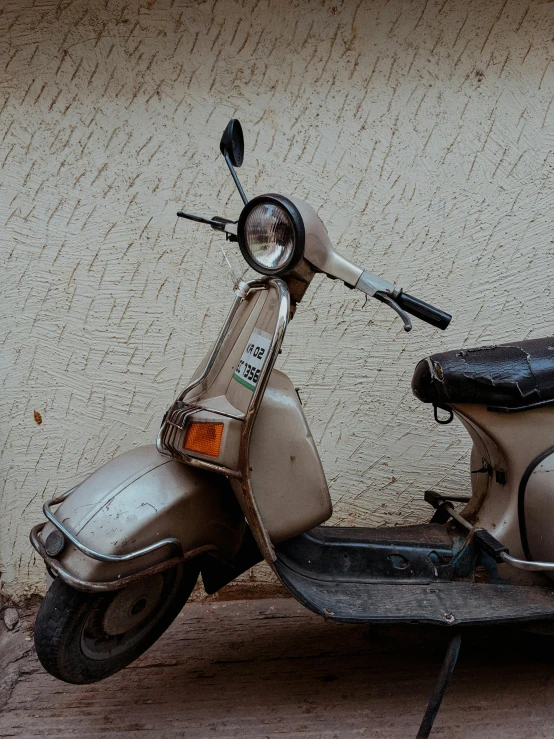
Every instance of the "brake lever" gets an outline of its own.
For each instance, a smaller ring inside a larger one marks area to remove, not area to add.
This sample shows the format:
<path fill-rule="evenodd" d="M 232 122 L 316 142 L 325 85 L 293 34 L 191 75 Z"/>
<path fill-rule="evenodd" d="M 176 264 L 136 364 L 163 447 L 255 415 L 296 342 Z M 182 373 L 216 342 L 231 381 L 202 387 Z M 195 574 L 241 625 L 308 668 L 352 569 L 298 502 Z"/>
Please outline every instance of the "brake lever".
<path fill-rule="evenodd" d="M 215 230 L 222 231 L 224 232 L 228 241 L 237 241 L 236 230 L 237 221 L 233 221 L 225 218 L 216 216 L 211 219 L 182 211 L 178 211 L 177 216 L 201 223 L 209 225 Z"/>
<path fill-rule="evenodd" d="M 377 291 L 374 295 L 377 299 L 386 304 L 391 308 L 399 315 L 403 322 L 404 326 L 404 330 L 407 332 L 411 331 L 412 327 L 411 319 L 408 315 L 398 304 L 391 296 L 386 293 L 381 291 Z"/>
<path fill-rule="evenodd" d="M 225 220 L 221 220 L 216 218 L 212 219 L 182 211 L 178 211 L 177 216 L 191 220 L 196 222 L 203 223 L 209 225 L 216 230 L 224 230 Z"/>
<path fill-rule="evenodd" d="M 238 238 L 236 234 L 237 228 L 237 221 L 230 220 L 223 217 L 213 216 L 212 222 L 214 221 L 221 224 L 221 228 L 220 228 L 212 223 L 212 227 L 216 230 L 223 230 L 225 234 L 226 241 L 238 242 Z"/>

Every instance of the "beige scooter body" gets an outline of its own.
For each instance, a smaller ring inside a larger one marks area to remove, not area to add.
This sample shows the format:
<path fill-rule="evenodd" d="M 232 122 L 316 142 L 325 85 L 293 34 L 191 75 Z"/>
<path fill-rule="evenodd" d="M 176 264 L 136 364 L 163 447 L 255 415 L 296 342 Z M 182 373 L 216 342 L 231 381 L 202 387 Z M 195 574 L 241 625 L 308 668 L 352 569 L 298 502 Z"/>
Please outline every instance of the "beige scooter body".
<path fill-rule="evenodd" d="M 473 439 L 471 486 L 455 497 L 428 490 L 424 497 L 436 510 L 429 523 L 377 529 L 324 527 L 333 512 L 325 475 L 297 393 L 289 378 L 274 367 L 289 323 L 316 273 L 322 273 L 388 305 L 402 318 L 406 332 L 412 328 L 409 313 L 438 328 L 446 329 L 452 317 L 358 266 L 336 252 L 315 209 L 298 198 L 270 194 L 247 201 L 232 166 L 229 147 L 237 145 L 235 164 L 242 162 L 239 137 L 232 140 L 222 138 L 222 150 L 245 204 L 238 222 L 178 214 L 208 224 L 239 243 L 244 260 L 264 276 L 235 285 L 235 299 L 222 331 L 190 382 L 166 411 L 155 446 L 140 447 L 112 460 L 71 491 L 44 505 L 47 522 L 33 528 L 30 540 L 56 579 L 39 612 L 35 641 L 39 658 L 50 673 L 70 682 L 97 681 L 128 664 L 160 635 L 180 610 L 201 571 L 205 590 L 212 594 L 263 558 L 298 601 L 327 618 L 350 622 L 416 622 L 449 625 L 554 620 L 554 538 L 551 534 L 554 498 L 554 372 L 546 339 L 510 347 L 487 347 L 479 352 L 452 352 L 427 358 L 417 366 L 412 388 L 420 399 L 459 417 Z M 263 243 L 255 256 L 248 243 L 268 237 L 287 256 L 282 268 L 266 267 Z M 254 210 L 261 213 L 245 227 Z"/>
<path fill-rule="evenodd" d="M 508 548 L 512 557 L 521 560 L 519 570 L 506 562 L 500 562 L 499 570 L 509 582 L 537 582 L 554 575 L 554 568 L 546 565 L 554 561 L 554 538 L 551 531 L 554 512 L 554 363 L 552 341 L 547 338 L 461 351 L 432 356 L 419 363 L 413 379 L 414 392 L 422 400 L 453 411 L 466 428 L 473 441 L 471 460 L 472 495 L 461 515 L 476 527 L 490 532 Z M 546 566 L 533 569 L 532 562 L 543 562 Z"/>
<path fill-rule="evenodd" d="M 554 442 L 554 409 L 545 407 L 514 414 L 489 412 L 485 405 L 453 405 L 454 411 L 471 435 L 473 442 L 471 460 L 472 498 L 461 514 L 475 525 L 493 532 L 494 536 L 507 546 L 514 557 L 525 559 L 527 555 L 521 537 L 520 498 L 524 491 L 525 521 L 532 559 L 554 562 L 554 540 L 551 529 L 554 518 L 554 467 L 552 453 Z M 508 564 L 500 564 L 503 574 L 513 580 L 516 573 Z M 531 573 L 520 571 L 519 577 L 533 578 Z M 534 466 L 534 461 L 540 459 L 546 450 L 549 454 Z M 528 469 L 530 477 L 524 480 Z"/>
<path fill-rule="evenodd" d="M 330 518 L 332 507 L 323 469 L 296 391 L 287 375 L 273 368 L 291 313 L 291 292 L 300 301 L 317 268 L 350 284 L 362 282 L 368 274 L 334 251 L 322 222 L 308 204 L 292 198 L 302 215 L 307 231 L 305 258 L 285 280 L 265 279 L 242 285 L 218 341 L 170 410 L 155 447 L 141 448 L 117 457 L 82 483 L 62 502 L 54 518 L 31 538 L 52 571 L 82 590 L 116 589 L 177 562 L 197 557 L 209 557 L 231 568 L 247 534 L 253 534 L 259 552 L 273 566 L 278 557 L 274 546 L 307 532 Z M 471 497 L 462 515 L 475 527 L 489 530 L 518 560 L 527 557 L 521 535 L 520 482 L 531 462 L 554 444 L 553 408 L 537 408 L 515 414 L 492 412 L 483 404 L 454 403 L 450 405 L 473 438 Z M 549 562 L 554 560 L 554 545 L 547 528 L 554 512 L 554 496 L 549 495 L 552 461 L 547 456 L 527 481 L 526 516 L 534 557 Z M 190 419 L 198 423 L 220 423 L 224 427 L 218 456 L 208 456 L 182 449 Z M 263 366 L 265 381 L 255 387 L 236 372 L 254 338 L 272 355 Z M 71 531 L 83 548 L 67 540 L 61 555 L 52 558 L 45 550 L 46 538 L 65 522 L 70 522 Z M 499 562 L 499 577 L 509 583 L 543 584 L 545 573 L 521 569 Z M 390 285 L 370 274 L 375 290 Z M 83 547 L 104 555 L 93 559 Z M 240 571 L 257 559 L 245 558 Z"/>
<path fill-rule="evenodd" d="M 252 534 L 259 552 L 279 573 L 277 545 L 299 536 L 329 519 L 332 509 L 325 476 L 297 394 L 287 375 L 273 368 L 287 327 L 295 305 L 300 301 L 317 269 L 370 293 L 390 285 L 354 265 L 334 250 L 322 222 L 308 204 L 291 198 L 302 215 L 307 234 L 304 260 L 284 280 L 267 278 L 239 286 L 231 313 L 214 347 L 168 412 L 155 448 L 146 447 L 118 457 L 78 486 L 63 502 L 46 527 L 33 533 L 33 542 L 51 569 L 79 589 L 115 589 L 178 561 L 208 555 L 230 568 L 241 550 L 245 533 Z M 518 560 L 530 559 L 522 540 L 521 480 L 532 462 L 554 443 L 552 408 L 535 408 L 515 414 L 490 411 L 485 404 L 451 403 L 451 407 L 473 437 L 471 496 L 462 516 L 475 528 L 488 530 Z M 554 547 L 548 528 L 554 509 L 554 496 L 549 494 L 553 463 L 548 456 L 529 474 L 524 511 L 534 557 L 547 562 L 554 560 Z M 221 442 L 216 456 L 185 450 L 187 429 L 191 423 L 222 425 Z M 549 567 L 532 570 L 499 561 L 498 579 L 515 584 L 543 584 Z M 59 556 L 50 557 L 44 547 L 55 526 L 65 534 L 69 533 L 63 522 L 70 522 L 72 535 Z M 241 376 L 240 366 L 260 371 L 259 382 Z M 251 361 L 247 350 L 253 346 L 266 353 L 262 362 Z M 254 561 L 247 558 L 240 569 Z M 94 558 L 87 549 L 103 556 Z"/>

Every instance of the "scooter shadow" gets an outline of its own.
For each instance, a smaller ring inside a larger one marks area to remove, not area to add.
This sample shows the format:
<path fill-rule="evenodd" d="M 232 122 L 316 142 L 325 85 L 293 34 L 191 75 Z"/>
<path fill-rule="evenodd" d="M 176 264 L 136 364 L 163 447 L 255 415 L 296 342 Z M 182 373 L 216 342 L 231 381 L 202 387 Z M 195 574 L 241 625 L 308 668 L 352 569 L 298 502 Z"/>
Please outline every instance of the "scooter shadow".
<path fill-rule="evenodd" d="M 290 600 L 188 606 L 165 636 L 140 660 L 105 683 L 136 706 L 148 700 L 150 711 L 162 710 L 181 724 L 179 736 L 193 737 L 216 736 L 267 737 L 282 736 L 346 738 L 355 737 L 414 737 L 437 676 L 452 629 L 421 626 L 366 626 L 326 622 Z M 464 629 L 461 655 L 432 735 L 436 737 L 525 737 L 554 735 L 554 719 L 550 641 L 510 626 Z"/>

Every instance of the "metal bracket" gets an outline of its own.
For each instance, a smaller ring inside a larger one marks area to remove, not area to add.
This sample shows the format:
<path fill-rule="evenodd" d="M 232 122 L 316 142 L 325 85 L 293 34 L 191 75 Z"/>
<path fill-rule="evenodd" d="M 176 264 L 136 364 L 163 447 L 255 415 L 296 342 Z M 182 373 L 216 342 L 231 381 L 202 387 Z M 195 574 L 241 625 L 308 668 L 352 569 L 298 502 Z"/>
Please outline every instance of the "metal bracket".
<path fill-rule="evenodd" d="M 456 502 L 469 503 L 470 497 L 466 496 L 454 496 L 444 495 L 432 490 L 429 490 L 424 492 L 424 500 L 431 505 L 435 509 L 435 513 L 429 523 L 437 523 L 442 524 L 447 522 L 450 517 L 450 513 L 445 509 L 444 504 L 449 501 Z"/>
<path fill-rule="evenodd" d="M 433 404 L 434 414 L 434 418 L 437 423 L 441 425 L 446 425 L 450 424 L 453 420 L 454 414 L 451 408 L 445 407 L 437 404 Z M 438 410 L 439 408 L 449 413 L 449 416 L 445 420 L 441 420 L 438 416 Z"/>
<path fill-rule="evenodd" d="M 432 490 L 427 490 L 424 494 L 424 500 L 435 508 L 437 508 L 446 501 L 458 502 L 462 502 L 466 503 L 470 501 L 470 497 L 462 495 L 445 495 Z"/>
<path fill-rule="evenodd" d="M 142 580 L 152 575 L 157 574 L 181 563 L 211 552 L 216 548 L 212 545 L 206 545 L 174 557 L 165 560 L 158 564 L 146 568 L 136 573 L 109 581 L 88 581 L 74 576 L 63 567 L 58 560 L 48 555 L 39 536 L 46 523 L 41 523 L 33 527 L 30 533 L 30 540 L 33 547 L 43 559 L 50 574 L 54 577 L 58 576 L 65 582 L 77 590 L 88 592 L 107 592 L 117 590 Z"/>

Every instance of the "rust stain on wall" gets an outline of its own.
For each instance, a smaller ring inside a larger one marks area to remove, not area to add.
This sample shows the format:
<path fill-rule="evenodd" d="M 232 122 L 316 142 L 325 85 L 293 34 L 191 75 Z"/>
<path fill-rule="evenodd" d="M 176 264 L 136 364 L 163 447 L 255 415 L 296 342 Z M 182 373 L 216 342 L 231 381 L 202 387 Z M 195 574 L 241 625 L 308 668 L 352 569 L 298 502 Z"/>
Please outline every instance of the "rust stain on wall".
<path fill-rule="evenodd" d="M 0 191 L 2 310 L 0 565 L 3 591 L 17 597 L 42 589 L 43 571 L 27 543 L 28 530 L 40 517 L 41 501 L 68 487 L 123 450 L 154 440 L 163 411 L 206 351 L 231 302 L 231 281 L 218 234 L 175 219 L 177 209 L 236 218 L 241 204 L 217 147 L 227 119 L 237 115 L 245 126 L 247 154 L 241 177 L 247 194 L 278 191 L 306 198 L 318 209 L 339 249 L 355 261 L 454 313 L 453 325 L 444 335 L 420 325 L 406 336 L 392 313 L 335 283 L 315 281 L 287 336 L 281 364 L 299 386 L 336 504 L 333 522 L 350 525 L 412 522 L 429 516 L 421 497 L 427 487 L 452 491 L 467 487 L 468 442 L 460 427 L 436 428 L 429 412 L 410 395 L 410 377 L 417 360 L 433 351 L 550 334 L 554 122 L 553 3 L 509 1 L 373 0 L 280 3 L 275 0 L 196 2 L 56 1 L 5 0 L 0 17 Z M 39 429 L 31 413 L 38 405 L 50 422 Z M 237 273 L 241 264 L 227 244 L 226 252 Z"/>

